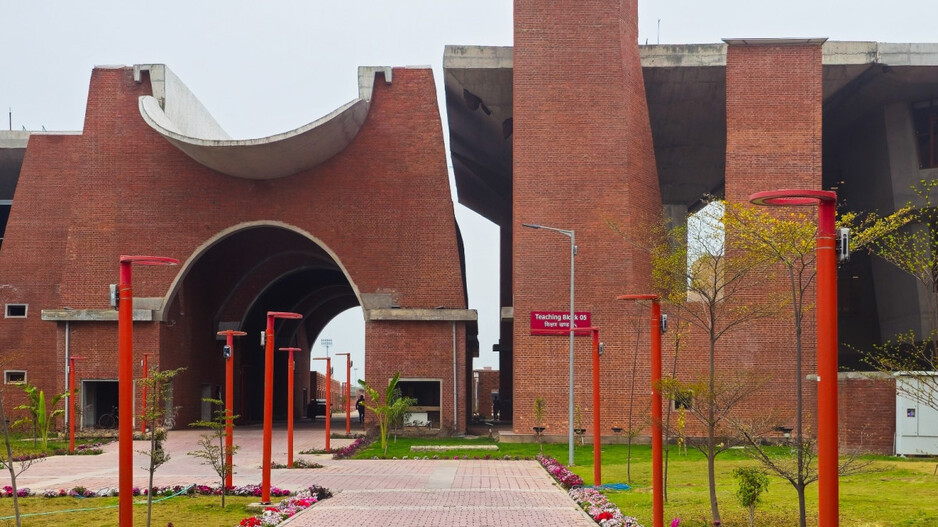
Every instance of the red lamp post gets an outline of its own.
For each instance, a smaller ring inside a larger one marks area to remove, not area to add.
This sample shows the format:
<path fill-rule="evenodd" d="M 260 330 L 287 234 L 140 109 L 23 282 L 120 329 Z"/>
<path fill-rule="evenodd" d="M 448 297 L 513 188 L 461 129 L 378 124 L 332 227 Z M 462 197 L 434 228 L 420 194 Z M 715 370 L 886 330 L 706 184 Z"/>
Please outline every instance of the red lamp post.
<path fill-rule="evenodd" d="M 146 435 L 146 422 L 145 418 L 147 406 L 147 384 L 145 381 L 142 386 L 142 402 L 141 423 L 141 434 Z M 148 379 L 148 357 L 152 355 L 151 353 L 143 353 L 142 367 L 143 371 L 143 378 L 144 380 Z"/>
<path fill-rule="evenodd" d="M 663 456 L 662 425 L 662 401 L 660 386 L 662 368 L 661 347 L 661 312 L 658 294 L 638 294 L 636 295 L 619 295 L 616 300 L 650 300 L 652 304 L 651 315 L 651 361 L 650 361 L 652 393 L 651 407 L 652 419 L 653 497 L 653 527 L 663 527 L 664 523 L 663 504 Z"/>
<path fill-rule="evenodd" d="M 69 452 L 74 454 L 75 448 L 75 391 L 75 360 L 84 360 L 84 357 L 74 356 L 69 357 L 69 403 L 68 413 L 69 421 Z"/>
<path fill-rule="evenodd" d="M 118 403 L 119 413 L 119 527 L 132 527 L 133 521 L 132 511 L 133 443 L 133 343 L 132 332 L 133 312 L 132 275 L 131 268 L 133 264 L 144 265 L 177 265 L 179 260 L 171 258 L 151 256 L 131 256 L 121 255 L 119 259 L 120 266 L 118 291 L 119 295 L 118 332 L 119 399 Z"/>
<path fill-rule="evenodd" d="M 350 358 L 351 353 L 337 353 L 337 355 L 342 355 L 346 356 L 347 362 L 347 377 L 345 395 L 346 433 L 345 434 L 350 435 L 350 375 L 352 362 Z"/>
<path fill-rule="evenodd" d="M 226 435 L 225 439 L 226 457 L 226 470 L 227 470 L 225 483 L 226 487 L 233 487 L 232 477 L 233 478 L 232 470 L 233 464 L 232 454 L 233 446 L 233 364 L 234 357 L 233 336 L 246 336 L 247 332 L 232 330 L 218 331 L 217 334 L 226 336 L 226 343 L 223 357 L 226 363 L 226 387 L 225 396 L 226 418 Z"/>
<path fill-rule="evenodd" d="M 288 451 L 287 458 L 287 464 L 289 468 L 293 468 L 293 447 L 294 425 L 294 373 L 295 369 L 294 354 L 295 351 L 301 351 L 301 348 L 289 347 L 284 348 L 279 348 L 280 351 L 289 351 L 288 368 L 288 390 L 287 425 L 288 429 L 287 436 Z"/>
<path fill-rule="evenodd" d="M 818 481 L 819 527 L 833 527 L 839 524 L 838 436 L 837 393 L 838 388 L 837 303 L 835 223 L 836 193 L 831 191 L 790 189 L 754 193 L 748 197 L 750 202 L 757 205 L 774 206 L 818 206 L 818 222 L 816 268 L 817 369 L 818 385 L 817 399 Z"/>
<path fill-rule="evenodd" d="M 267 315 L 267 324 L 265 334 L 265 380 L 264 403 L 264 425 L 262 458 L 262 504 L 270 504 L 270 482 L 272 435 L 273 390 L 274 344 L 274 319 L 302 319 L 302 314 L 287 312 L 277 312 L 269 311 Z"/>
<path fill-rule="evenodd" d="M 326 393 L 325 426 L 325 449 L 328 453 L 330 449 L 331 421 L 331 357 L 316 357 L 312 360 L 326 360 Z"/>
<path fill-rule="evenodd" d="M 592 369 L 593 409 L 593 442 L 594 486 L 601 486 L 601 450 L 600 375 L 598 327 L 575 327 L 572 331 L 568 329 L 551 330 L 547 329 L 539 330 L 538 334 L 547 335 L 565 335 L 570 334 L 576 336 L 592 335 Z"/>

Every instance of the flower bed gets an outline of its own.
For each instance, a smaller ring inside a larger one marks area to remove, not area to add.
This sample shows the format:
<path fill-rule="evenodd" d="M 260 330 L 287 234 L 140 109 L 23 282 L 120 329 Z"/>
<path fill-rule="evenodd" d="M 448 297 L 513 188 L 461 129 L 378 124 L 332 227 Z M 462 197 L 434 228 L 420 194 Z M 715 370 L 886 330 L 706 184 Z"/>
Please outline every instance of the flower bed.
<path fill-rule="evenodd" d="M 568 490 L 569 496 L 598 524 L 604 527 L 643 527 L 636 518 L 624 515 L 616 505 L 608 500 L 606 496 L 592 487 L 585 487 L 582 478 L 576 474 L 552 457 L 539 454 L 537 459 L 550 475 L 554 477 L 563 488 Z"/>
<path fill-rule="evenodd" d="M 359 437 L 352 443 L 345 447 L 337 449 L 333 449 L 333 459 L 345 459 L 350 457 L 356 453 L 360 449 L 367 447 L 372 441 L 372 440 L 367 437 Z"/>
<path fill-rule="evenodd" d="M 582 486 L 584 483 L 581 477 L 574 473 L 554 458 L 539 453 L 536 458 L 547 471 L 550 474 L 560 483 L 563 488 L 568 489 L 577 486 Z"/>
<path fill-rule="evenodd" d="M 216 496 L 221 494 L 221 487 L 196 484 L 185 486 L 181 485 L 167 486 L 157 486 L 153 488 L 153 495 L 162 497 L 183 494 L 191 496 L 200 495 L 212 495 Z M 92 490 L 82 486 L 77 486 L 70 489 L 46 490 L 39 495 L 46 498 L 67 497 L 74 497 L 83 498 L 116 496 L 120 493 L 116 487 L 106 487 L 96 490 Z M 253 496 L 258 497 L 262 494 L 260 485 L 246 485 L 227 488 L 227 495 L 236 496 Z M 290 490 L 271 487 L 270 494 L 275 497 L 283 497 L 293 494 Z M 29 497 L 37 495 L 28 488 L 24 487 L 17 490 L 18 497 Z M 149 493 L 147 488 L 133 487 L 132 492 L 134 496 L 145 496 Z M 13 497 L 12 487 L 6 485 L 0 493 L 1 497 Z M 310 487 L 310 489 L 322 489 L 319 487 Z"/>
<path fill-rule="evenodd" d="M 321 500 L 331 497 L 332 493 L 327 489 L 317 486 L 313 486 L 297 493 L 294 497 L 283 500 L 278 504 L 267 507 L 261 514 L 243 519 L 237 526 L 241 527 L 270 526 L 277 525 Z"/>
<path fill-rule="evenodd" d="M 271 464 L 271 468 L 276 469 L 310 469 L 323 468 L 323 465 L 315 462 L 312 462 L 301 459 L 295 459 L 293 462 L 293 466 L 291 467 L 285 464 L 277 463 L 275 462 Z"/>
<path fill-rule="evenodd" d="M 606 496 L 600 492 L 590 487 L 577 487 L 569 490 L 568 492 L 571 498 L 581 506 L 593 520 L 603 527 L 642 527 L 636 518 L 629 516 L 625 516 L 615 504 L 610 502 Z"/>

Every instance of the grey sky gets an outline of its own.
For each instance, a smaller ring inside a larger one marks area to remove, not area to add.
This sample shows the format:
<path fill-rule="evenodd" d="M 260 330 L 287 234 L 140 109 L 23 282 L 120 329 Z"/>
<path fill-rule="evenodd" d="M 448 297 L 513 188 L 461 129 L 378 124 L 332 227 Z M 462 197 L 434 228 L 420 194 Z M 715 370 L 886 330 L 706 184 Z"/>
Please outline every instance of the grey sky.
<path fill-rule="evenodd" d="M 0 4 L 0 104 L 3 110 L 12 109 L 12 129 L 81 130 L 91 67 L 106 64 L 166 63 L 234 138 L 252 138 L 283 132 L 311 122 L 357 96 L 357 67 L 361 65 L 431 65 L 440 88 L 442 84 L 441 58 L 445 44 L 512 45 L 512 2 L 507 0 L 476 0 L 470 3 L 447 0 L 344 1 L 298 0 L 165 1 L 153 3 L 126 1 L 73 2 L 64 0 L 40 2 L 4 0 Z M 838 0 L 767 2 L 747 0 L 676 0 L 639 3 L 639 42 L 644 43 L 712 43 L 724 38 L 763 37 L 827 37 L 833 40 L 868 40 L 886 42 L 938 42 L 934 23 L 938 10 L 935 0 L 854 1 Z M 456 211 L 468 252 L 469 306 L 479 310 L 481 356 L 474 366 L 497 366 L 497 356 L 490 351 L 498 329 L 497 229 L 457 204 Z M 346 314 L 321 336 L 334 339 L 332 352 L 351 351 L 359 369 L 364 364 L 361 314 Z M 324 352 L 317 342 L 316 355 Z M 572 9 L 579 3 L 567 0 Z"/>

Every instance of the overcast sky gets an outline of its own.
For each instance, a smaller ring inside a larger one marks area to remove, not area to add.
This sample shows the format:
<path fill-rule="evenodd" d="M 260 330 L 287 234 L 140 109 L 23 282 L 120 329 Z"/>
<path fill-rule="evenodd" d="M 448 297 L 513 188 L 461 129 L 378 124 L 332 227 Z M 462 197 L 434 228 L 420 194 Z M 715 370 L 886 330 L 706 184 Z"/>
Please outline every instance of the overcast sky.
<path fill-rule="evenodd" d="M 361 65 L 428 65 L 434 68 L 438 87 L 442 87 L 442 53 L 445 44 L 512 45 L 512 2 L 508 0 L 397 0 L 387 1 L 255 0 L 138 2 L 129 0 L 93 2 L 0 0 L 0 109 L 12 109 L 12 129 L 81 130 L 91 69 L 96 65 L 166 63 L 191 90 L 233 138 L 254 138 L 287 131 L 312 121 L 357 97 L 357 67 Z M 676 0 L 639 2 L 639 43 L 718 43 L 721 38 L 770 37 L 825 37 L 835 40 L 865 40 L 885 42 L 938 42 L 938 1 L 796 0 L 765 2 L 749 0 Z M 497 355 L 490 351 L 498 333 L 497 228 L 456 204 L 456 212 L 466 244 L 470 307 L 479 310 L 481 352 L 474 367 L 497 366 Z M 321 335 L 333 339 L 332 352 L 351 351 L 357 367 L 363 366 L 364 326 L 359 310 L 343 315 Z M 580 2 L 566 0 L 575 9 Z"/>

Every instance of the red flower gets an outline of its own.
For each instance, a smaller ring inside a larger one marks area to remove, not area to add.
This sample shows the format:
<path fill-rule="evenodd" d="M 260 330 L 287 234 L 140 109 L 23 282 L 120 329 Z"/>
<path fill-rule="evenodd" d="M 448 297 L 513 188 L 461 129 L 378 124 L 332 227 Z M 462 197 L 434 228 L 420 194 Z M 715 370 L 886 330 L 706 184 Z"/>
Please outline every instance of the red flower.
<path fill-rule="evenodd" d="M 595 516 L 594 520 L 598 522 L 601 521 L 605 520 L 609 520 L 613 518 L 613 514 L 607 511 L 605 511 Z"/>

